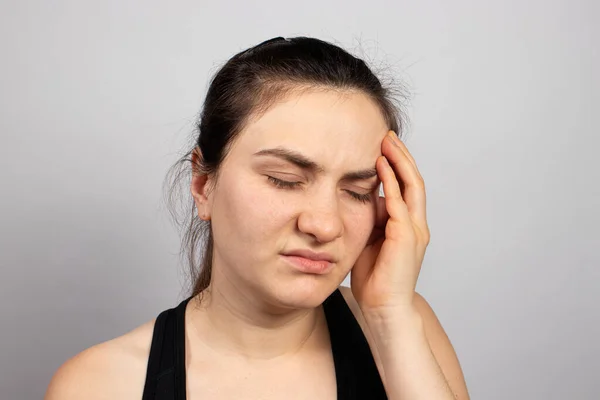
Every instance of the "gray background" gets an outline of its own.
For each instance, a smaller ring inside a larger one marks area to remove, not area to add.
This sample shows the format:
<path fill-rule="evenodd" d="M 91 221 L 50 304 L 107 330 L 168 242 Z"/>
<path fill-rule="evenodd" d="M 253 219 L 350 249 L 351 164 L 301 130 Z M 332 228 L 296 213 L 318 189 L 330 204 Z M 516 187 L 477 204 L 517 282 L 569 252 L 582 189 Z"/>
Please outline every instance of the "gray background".
<path fill-rule="evenodd" d="M 427 182 L 431 240 L 418 288 L 433 306 L 455 346 L 473 399 L 597 399 L 600 349 L 599 283 L 600 163 L 597 158 L 599 139 L 599 2 L 589 1 L 329 1 L 96 1 L 3 1 L 0 10 L 0 82 L 1 181 L 0 212 L 0 395 L 1 399 L 40 399 L 54 371 L 65 360 L 89 346 L 127 332 L 183 298 L 184 276 L 177 260 L 178 238 L 161 203 L 161 184 L 166 171 L 187 139 L 210 78 L 218 66 L 235 52 L 274 36 L 312 35 L 335 41 L 378 64 L 382 63 L 414 93 L 408 109 L 412 122 L 407 141 Z"/>

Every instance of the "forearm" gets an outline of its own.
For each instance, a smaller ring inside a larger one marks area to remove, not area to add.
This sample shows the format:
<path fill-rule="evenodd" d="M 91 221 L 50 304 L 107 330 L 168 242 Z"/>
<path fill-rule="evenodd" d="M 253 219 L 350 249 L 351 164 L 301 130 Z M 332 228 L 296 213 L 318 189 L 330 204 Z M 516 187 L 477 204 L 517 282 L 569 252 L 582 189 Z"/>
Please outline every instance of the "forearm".
<path fill-rule="evenodd" d="M 412 308 L 400 311 L 395 311 L 389 315 L 383 315 L 379 313 L 367 314 L 365 318 L 373 337 L 374 351 L 378 353 L 383 371 L 385 387 L 389 400 L 439 400 L 454 399 L 452 392 L 432 352 L 426 337 L 421 316 L 417 310 Z"/>

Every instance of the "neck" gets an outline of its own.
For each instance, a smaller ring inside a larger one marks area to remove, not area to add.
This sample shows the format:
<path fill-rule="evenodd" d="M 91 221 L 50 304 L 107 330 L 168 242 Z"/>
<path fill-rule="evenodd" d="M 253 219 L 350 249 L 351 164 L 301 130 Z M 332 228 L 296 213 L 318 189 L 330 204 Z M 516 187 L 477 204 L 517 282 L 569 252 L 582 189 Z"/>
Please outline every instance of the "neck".
<path fill-rule="evenodd" d="M 231 282 L 214 269 L 210 286 L 199 295 L 199 301 L 194 300 L 190 318 L 195 332 L 206 346 L 221 354 L 237 356 L 250 360 L 262 360 L 285 359 L 292 357 L 301 351 L 319 346 L 322 342 L 323 327 L 326 322 L 321 308 L 311 309 L 286 309 L 262 302 L 227 283 Z"/>

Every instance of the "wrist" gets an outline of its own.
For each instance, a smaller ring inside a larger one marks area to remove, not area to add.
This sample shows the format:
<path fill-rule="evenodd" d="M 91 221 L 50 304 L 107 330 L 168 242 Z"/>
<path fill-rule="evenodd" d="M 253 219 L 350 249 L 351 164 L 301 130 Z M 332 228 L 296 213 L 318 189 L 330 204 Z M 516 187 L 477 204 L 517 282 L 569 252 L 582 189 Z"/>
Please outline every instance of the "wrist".
<path fill-rule="evenodd" d="M 382 339 L 390 338 L 396 340 L 400 338 L 417 334 L 424 334 L 423 319 L 417 308 L 412 306 L 390 308 L 383 310 L 370 310 L 363 313 L 366 323 L 374 335 Z"/>

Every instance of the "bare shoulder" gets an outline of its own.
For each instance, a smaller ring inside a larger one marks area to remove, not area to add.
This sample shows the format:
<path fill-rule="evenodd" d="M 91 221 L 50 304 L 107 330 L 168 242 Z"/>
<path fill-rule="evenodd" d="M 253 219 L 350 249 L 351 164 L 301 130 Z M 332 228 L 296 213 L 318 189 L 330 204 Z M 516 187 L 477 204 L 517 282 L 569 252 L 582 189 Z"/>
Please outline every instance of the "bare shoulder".
<path fill-rule="evenodd" d="M 414 302 L 414 306 L 419 312 L 423 321 L 424 331 L 431 350 L 435 357 L 457 399 L 469 399 L 464 376 L 456 353 L 445 331 L 435 313 L 430 305 L 422 295 L 415 293 Z M 362 329 L 369 343 L 373 348 L 371 335 L 359 306 L 354 297 L 350 288 L 342 286 L 339 289 Z M 377 364 L 380 363 L 378 354 L 374 351 L 374 357 Z"/>
<path fill-rule="evenodd" d="M 140 399 L 142 395 L 155 320 L 152 320 L 117 338 L 98 344 L 87 349 L 68 360 L 56 371 L 50 383 L 45 396 L 45 400 L 58 400 L 85 399 L 93 400 L 116 399 Z"/>

